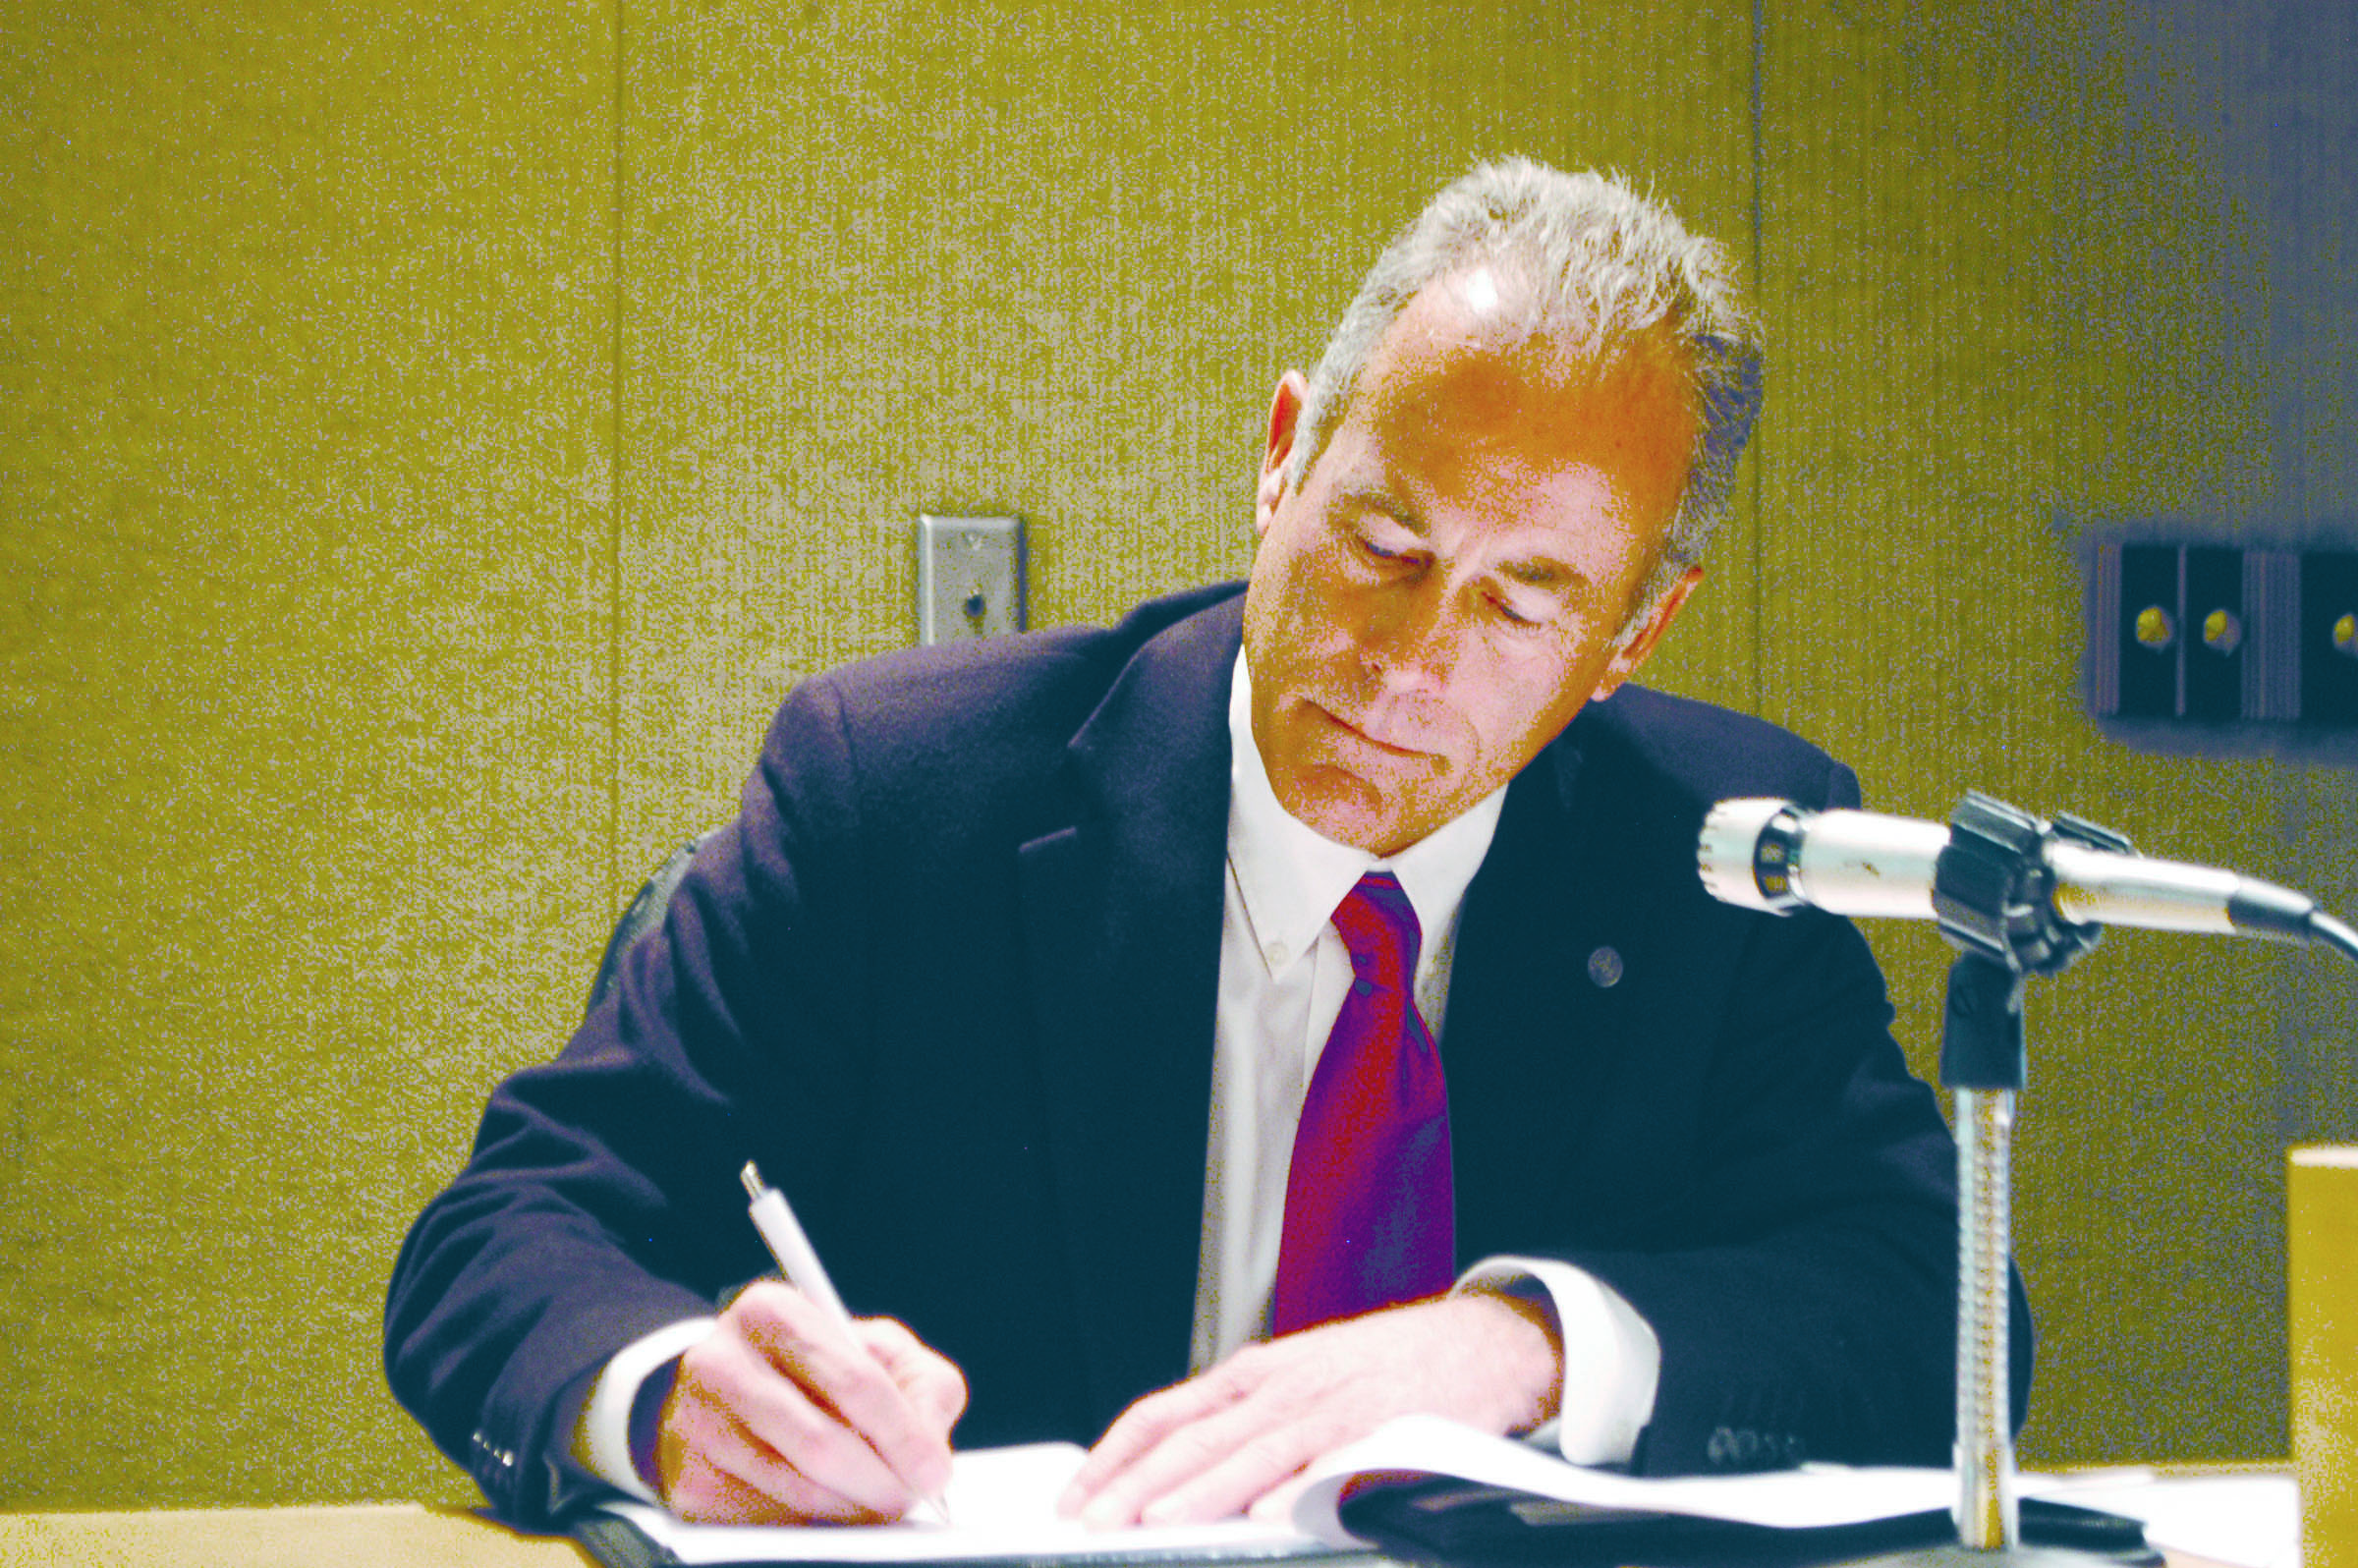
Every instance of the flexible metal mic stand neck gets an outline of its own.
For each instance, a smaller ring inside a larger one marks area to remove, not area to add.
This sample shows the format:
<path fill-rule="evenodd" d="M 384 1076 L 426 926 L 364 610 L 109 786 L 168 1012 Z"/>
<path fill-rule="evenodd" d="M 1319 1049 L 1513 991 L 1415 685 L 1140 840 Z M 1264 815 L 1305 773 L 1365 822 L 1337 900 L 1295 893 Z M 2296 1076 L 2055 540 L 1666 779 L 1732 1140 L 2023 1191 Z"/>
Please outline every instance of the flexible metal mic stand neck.
<path fill-rule="evenodd" d="M 2070 1565 L 2120 1561 L 2096 1554 L 2021 1544 L 2010 1420 L 2010 1144 L 2016 1097 L 2027 1078 L 2023 995 L 2030 977 L 2056 974 L 2097 945 L 2102 926 L 2069 923 L 2056 914 L 2044 846 L 2056 839 L 2131 854 L 2125 837 L 2065 815 L 2051 824 L 1979 793 L 1969 793 L 1950 817 L 1950 838 L 1936 864 L 1934 904 L 1940 930 L 1959 951 L 1949 971 L 1939 1079 L 1954 1094 L 1959 1165 L 1959 1240 L 1955 1518 L 1960 1545 L 1874 1559 L 1889 1568 L 1940 1565 Z"/>

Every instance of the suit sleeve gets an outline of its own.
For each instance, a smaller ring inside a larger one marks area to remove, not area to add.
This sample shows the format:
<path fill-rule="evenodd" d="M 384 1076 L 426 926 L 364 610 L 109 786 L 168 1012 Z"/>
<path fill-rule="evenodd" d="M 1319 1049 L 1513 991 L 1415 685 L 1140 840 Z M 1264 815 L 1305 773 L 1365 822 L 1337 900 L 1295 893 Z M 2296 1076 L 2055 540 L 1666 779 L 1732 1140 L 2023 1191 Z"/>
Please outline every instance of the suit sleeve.
<path fill-rule="evenodd" d="M 1619 1291 L 1656 1332 L 1663 1354 L 1655 1406 L 1634 1459 L 1639 1470 L 1660 1473 L 1752 1469 L 1815 1459 L 1946 1465 L 1954 1432 L 1956 1254 L 1955 1151 L 1931 1090 L 1911 1075 L 1889 1030 L 1892 1015 L 1878 965 L 1852 924 L 1808 910 L 1786 919 L 1712 908 L 1708 918 L 1732 937 L 1702 956 L 1693 980 L 1718 1000 L 1695 1081 L 1687 1172 L 1614 1247 L 1574 1250 L 1569 1260 Z M 2014 1282 L 2012 1406 L 2018 1424 L 2027 1400 L 2032 1356 L 2027 1300 Z M 1823 806 L 1855 807 L 1858 787 L 1849 770 L 1830 765 Z"/>
<path fill-rule="evenodd" d="M 774 723 L 737 822 L 709 841 L 672 901 L 665 923 L 627 953 L 616 984 L 554 1061 L 517 1073 L 493 1092 L 466 1166 L 413 1225 L 391 1276 L 384 1358 L 393 1392 L 506 1518 L 542 1524 L 588 1483 L 567 1457 L 571 1418 L 595 1372 L 620 1348 L 662 1325 L 711 1312 L 720 1295 L 766 1270 L 735 1175 L 747 1158 L 798 1193 L 826 1185 L 837 1116 L 812 1115 L 806 1107 L 850 1103 L 865 925 L 848 747 L 826 683 L 813 682 L 791 699 Z"/>

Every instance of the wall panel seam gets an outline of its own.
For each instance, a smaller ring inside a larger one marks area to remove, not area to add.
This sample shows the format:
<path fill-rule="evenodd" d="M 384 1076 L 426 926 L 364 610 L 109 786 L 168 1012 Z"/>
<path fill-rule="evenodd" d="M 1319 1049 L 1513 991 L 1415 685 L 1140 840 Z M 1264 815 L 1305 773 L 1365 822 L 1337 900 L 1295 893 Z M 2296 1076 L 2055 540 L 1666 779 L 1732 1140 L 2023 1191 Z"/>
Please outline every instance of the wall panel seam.
<path fill-rule="evenodd" d="M 1750 229 L 1752 297 L 1766 328 L 1767 284 L 1764 228 L 1765 191 L 1765 62 L 1768 25 L 1767 0 L 1751 0 L 1752 38 L 1749 84 L 1751 178 Z M 1748 541 L 1750 570 L 1747 588 L 1749 638 L 1747 679 L 1750 710 L 1762 713 L 1766 697 L 1763 669 L 1766 655 L 1763 602 L 1766 530 L 1764 470 L 1768 459 L 1767 444 L 1756 427 L 1750 476 L 1752 526 Z"/>
<path fill-rule="evenodd" d="M 607 575 L 607 808 L 604 879 L 606 914 L 613 915 L 622 884 L 621 854 L 623 683 L 622 657 L 624 599 L 622 535 L 627 497 L 624 408 L 626 385 L 625 338 L 627 181 L 625 157 L 627 91 L 624 0 L 613 0 L 611 189 L 609 312 L 610 354 L 609 463 L 611 476 L 606 533 Z"/>

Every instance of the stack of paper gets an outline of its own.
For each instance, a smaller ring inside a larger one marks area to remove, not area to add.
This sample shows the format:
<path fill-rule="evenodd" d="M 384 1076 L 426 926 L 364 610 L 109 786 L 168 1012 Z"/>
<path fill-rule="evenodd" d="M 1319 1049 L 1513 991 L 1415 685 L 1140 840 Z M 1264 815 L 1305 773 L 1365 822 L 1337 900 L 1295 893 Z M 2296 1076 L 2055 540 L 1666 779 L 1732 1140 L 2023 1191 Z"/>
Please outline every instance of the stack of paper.
<path fill-rule="evenodd" d="M 1000 1559 L 1085 1563 L 1093 1559 L 1271 1559 L 1369 1550 L 1339 1524 L 1340 1502 L 1356 1490 L 1395 1480 L 1450 1478 L 1588 1509 L 1689 1516 L 1786 1530 L 1831 1529 L 1948 1509 L 1957 1487 L 1948 1470 L 1820 1466 L 1725 1478 L 1645 1479 L 1568 1465 L 1544 1451 L 1431 1417 L 1408 1417 L 1330 1456 L 1297 1484 L 1287 1524 L 1233 1519 L 1206 1526 L 1092 1532 L 1053 1507 L 1083 1457 L 1077 1445 L 1049 1444 L 960 1453 L 946 1499 L 953 1524 L 916 1521 L 870 1528 L 687 1526 L 645 1504 L 610 1503 L 608 1518 L 627 1521 L 658 1560 L 685 1564 L 977 1562 Z M 2086 1478 L 2023 1476 L 2019 1491 L 2149 1521 L 2149 1540 L 2244 1568 L 2283 1568 L 2291 1562 L 2291 1482 L 2249 1478 L 2240 1488 L 2114 1474 Z M 612 1561 L 639 1560 L 587 1530 L 583 1538 Z"/>

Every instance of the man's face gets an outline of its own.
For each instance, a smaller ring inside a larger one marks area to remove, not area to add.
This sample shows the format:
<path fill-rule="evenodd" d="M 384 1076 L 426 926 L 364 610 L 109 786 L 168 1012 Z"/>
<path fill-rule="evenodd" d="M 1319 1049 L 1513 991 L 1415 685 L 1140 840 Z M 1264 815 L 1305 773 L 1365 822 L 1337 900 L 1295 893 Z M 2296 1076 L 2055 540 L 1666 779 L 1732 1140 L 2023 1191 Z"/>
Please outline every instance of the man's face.
<path fill-rule="evenodd" d="M 1697 426 L 1690 397 L 1666 361 L 1641 353 L 1603 377 L 1542 341 L 1502 352 L 1490 326 L 1497 296 L 1487 271 L 1429 285 L 1410 304 L 1370 356 L 1349 412 L 1297 488 L 1282 474 L 1297 433 L 1303 379 L 1288 371 L 1273 403 L 1256 514 L 1258 545 L 1247 594 L 1244 636 L 1253 686 L 1252 727 L 1276 797 L 1291 814 L 1329 838 L 1389 856 L 1454 818 L 1524 767 L 1592 697 L 1605 697 L 1640 665 L 1701 574 L 1690 570 L 1625 641 L 1621 635 L 1680 498 Z"/>

